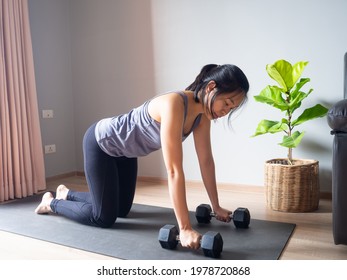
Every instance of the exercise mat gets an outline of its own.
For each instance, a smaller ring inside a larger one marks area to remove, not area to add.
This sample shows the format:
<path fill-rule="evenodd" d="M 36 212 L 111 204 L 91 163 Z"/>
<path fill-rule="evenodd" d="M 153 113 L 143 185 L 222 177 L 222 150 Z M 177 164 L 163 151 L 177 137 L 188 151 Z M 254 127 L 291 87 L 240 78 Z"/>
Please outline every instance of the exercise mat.
<path fill-rule="evenodd" d="M 122 259 L 163 260 L 197 260 L 206 258 L 201 250 L 192 250 L 179 246 L 173 250 L 162 249 L 158 241 L 159 229 L 166 224 L 176 224 L 176 220 L 172 209 L 138 204 L 134 204 L 127 218 L 118 218 L 113 227 L 106 229 L 83 225 L 54 214 L 36 215 L 34 210 L 41 200 L 42 195 L 36 195 L 0 205 L 0 230 L 83 250 Z M 191 220 L 194 228 L 203 234 L 209 231 L 216 231 L 220 233 L 224 241 L 224 247 L 219 259 L 232 260 L 275 260 L 279 258 L 294 230 L 295 224 L 258 220 L 252 219 L 248 229 L 237 229 L 232 222 L 227 224 L 213 219 L 210 224 L 200 225 L 196 223 L 194 212 L 190 212 Z"/>

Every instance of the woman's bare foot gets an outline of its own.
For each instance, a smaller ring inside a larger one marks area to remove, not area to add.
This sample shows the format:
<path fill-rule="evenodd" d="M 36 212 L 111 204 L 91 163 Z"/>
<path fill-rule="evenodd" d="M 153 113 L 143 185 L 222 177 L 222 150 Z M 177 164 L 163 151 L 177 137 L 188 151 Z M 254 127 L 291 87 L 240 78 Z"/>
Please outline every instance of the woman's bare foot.
<path fill-rule="evenodd" d="M 56 199 L 61 199 L 66 200 L 67 198 L 67 197 L 69 190 L 65 185 L 60 185 L 57 187 L 56 194 Z"/>
<path fill-rule="evenodd" d="M 43 196 L 41 202 L 35 210 L 35 213 L 40 214 L 45 214 L 53 211 L 50 206 L 50 205 L 54 197 L 53 197 L 52 193 L 48 192 L 46 192 Z"/>

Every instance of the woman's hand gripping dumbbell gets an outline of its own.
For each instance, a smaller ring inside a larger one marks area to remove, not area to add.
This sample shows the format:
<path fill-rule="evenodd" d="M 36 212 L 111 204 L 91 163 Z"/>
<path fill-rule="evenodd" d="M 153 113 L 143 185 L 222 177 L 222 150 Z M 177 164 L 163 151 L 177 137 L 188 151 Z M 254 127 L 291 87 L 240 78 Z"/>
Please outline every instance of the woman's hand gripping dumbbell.
<path fill-rule="evenodd" d="M 249 210 L 246 208 L 238 207 L 230 216 L 230 217 L 233 221 L 236 228 L 248 228 L 251 219 Z M 215 213 L 212 210 L 211 206 L 207 204 L 200 204 L 196 209 L 195 215 L 198 222 L 199 223 L 205 223 L 205 224 L 209 223 L 212 217 L 215 217 Z"/>
<path fill-rule="evenodd" d="M 220 257 L 220 255 L 223 249 L 223 240 L 221 235 L 216 232 L 210 231 L 203 235 L 201 240 L 200 245 L 203 251 L 204 255 L 209 257 L 216 258 Z M 175 249 L 179 242 L 179 232 L 176 226 L 172 225 L 166 225 L 160 229 L 158 237 L 159 242 L 162 248 L 169 249 Z"/>

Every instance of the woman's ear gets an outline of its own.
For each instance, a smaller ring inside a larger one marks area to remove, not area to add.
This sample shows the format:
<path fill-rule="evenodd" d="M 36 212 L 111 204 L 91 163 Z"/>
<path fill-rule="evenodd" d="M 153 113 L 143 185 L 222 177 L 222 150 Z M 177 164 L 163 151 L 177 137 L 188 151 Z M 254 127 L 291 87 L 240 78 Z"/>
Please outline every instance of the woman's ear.
<path fill-rule="evenodd" d="M 215 81 L 211 80 L 207 85 L 206 88 L 206 92 L 209 93 L 214 89 L 216 88 L 216 84 Z"/>

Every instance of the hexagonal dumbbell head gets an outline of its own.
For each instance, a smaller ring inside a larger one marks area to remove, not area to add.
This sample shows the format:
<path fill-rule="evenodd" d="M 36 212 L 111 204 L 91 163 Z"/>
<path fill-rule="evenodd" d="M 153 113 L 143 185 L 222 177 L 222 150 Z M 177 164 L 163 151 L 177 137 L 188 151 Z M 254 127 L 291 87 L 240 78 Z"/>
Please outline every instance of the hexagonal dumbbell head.
<path fill-rule="evenodd" d="M 218 234 L 217 232 L 210 231 L 205 234 L 202 237 L 201 243 L 201 247 L 204 253 L 204 255 L 210 257 L 215 258 L 219 258 L 221 253 L 223 249 L 223 241 L 222 237 L 219 232 Z"/>
<path fill-rule="evenodd" d="M 177 247 L 178 241 L 177 237 L 179 234 L 177 227 L 173 225 L 165 225 L 160 229 L 158 237 L 159 243 L 160 243 L 162 248 L 169 249 L 174 249 Z"/>
<path fill-rule="evenodd" d="M 212 209 L 210 205 L 206 204 L 200 204 L 196 209 L 195 215 L 198 222 L 199 223 L 206 223 L 204 224 L 210 223 L 212 217 L 211 212 L 212 214 Z"/>
<path fill-rule="evenodd" d="M 248 227 L 250 223 L 250 213 L 248 209 L 240 207 L 236 209 L 233 214 L 233 219 L 234 225 L 238 228 L 248 228 Z"/>

